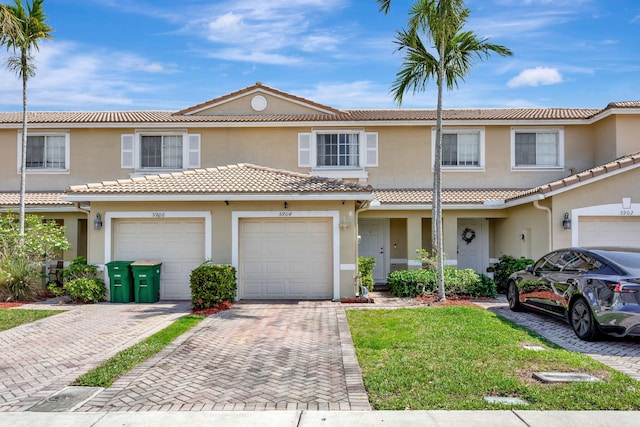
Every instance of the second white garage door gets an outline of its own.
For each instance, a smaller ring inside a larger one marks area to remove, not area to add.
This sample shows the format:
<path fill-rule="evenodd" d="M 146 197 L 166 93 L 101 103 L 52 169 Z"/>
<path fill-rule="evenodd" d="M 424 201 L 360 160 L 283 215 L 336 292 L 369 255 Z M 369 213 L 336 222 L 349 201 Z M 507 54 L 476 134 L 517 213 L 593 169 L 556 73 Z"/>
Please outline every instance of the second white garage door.
<path fill-rule="evenodd" d="M 332 231 L 331 220 L 323 218 L 313 219 L 308 218 L 266 219 L 240 219 L 239 228 L 240 255 L 239 264 L 239 297 L 245 299 L 333 299 Z"/>
<path fill-rule="evenodd" d="M 609 246 L 636 247 L 640 245 L 640 217 L 615 217 L 581 217 L 579 220 L 579 246 Z"/>
<path fill-rule="evenodd" d="M 191 299 L 189 280 L 191 271 L 202 263 L 205 259 L 205 237 L 204 220 L 196 218 L 192 219 L 183 219 L 148 220 L 132 219 L 122 219 L 114 220 L 113 243 L 113 260 L 127 260 L 131 261 L 146 260 L 162 261 L 160 280 L 160 299 L 169 299 L 186 300 Z"/>

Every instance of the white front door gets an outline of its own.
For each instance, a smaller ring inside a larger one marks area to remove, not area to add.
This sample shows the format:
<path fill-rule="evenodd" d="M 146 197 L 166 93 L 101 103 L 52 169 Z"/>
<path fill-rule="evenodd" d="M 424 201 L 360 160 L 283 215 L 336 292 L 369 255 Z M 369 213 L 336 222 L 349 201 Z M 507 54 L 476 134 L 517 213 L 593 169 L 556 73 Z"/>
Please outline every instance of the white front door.
<path fill-rule="evenodd" d="M 478 218 L 470 219 L 458 219 L 458 240 L 457 267 L 461 269 L 472 269 L 480 274 L 484 274 L 488 265 L 488 225 L 487 220 Z"/>
<path fill-rule="evenodd" d="M 359 219 L 359 234 L 361 238 L 358 248 L 359 257 L 371 257 L 375 258 L 375 267 L 373 271 L 373 278 L 375 283 L 385 283 L 387 278 L 388 271 L 387 267 L 386 244 L 386 221 L 383 219 Z"/>

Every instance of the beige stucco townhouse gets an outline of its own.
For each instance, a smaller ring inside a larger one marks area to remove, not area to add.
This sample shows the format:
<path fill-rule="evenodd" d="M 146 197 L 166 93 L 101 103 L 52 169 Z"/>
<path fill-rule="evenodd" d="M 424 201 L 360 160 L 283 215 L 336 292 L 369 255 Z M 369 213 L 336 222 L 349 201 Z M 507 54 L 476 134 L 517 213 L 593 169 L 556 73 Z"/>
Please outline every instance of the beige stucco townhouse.
<path fill-rule="evenodd" d="M 431 209 L 435 110 L 340 110 L 257 84 L 180 111 L 83 112 L 30 112 L 27 160 L 28 210 L 64 224 L 72 248 L 59 256 L 68 262 L 80 254 L 99 266 L 113 260 L 156 260 L 162 262 L 160 294 L 162 299 L 189 299 L 189 271 L 206 260 L 237 267 L 239 299 L 336 299 L 355 295 L 357 256 L 376 257 L 375 281 L 383 282 L 392 270 L 418 267 L 416 249 L 431 249 Z M 640 246 L 640 101 L 611 103 L 603 109 L 526 108 L 446 110 L 443 156 L 444 238 L 447 264 L 483 272 L 502 255 L 537 257 L 554 248 L 576 245 Z M 0 142 L 3 154 L 0 172 L 0 206 L 4 211 L 18 207 L 21 113 L 0 113 Z"/>

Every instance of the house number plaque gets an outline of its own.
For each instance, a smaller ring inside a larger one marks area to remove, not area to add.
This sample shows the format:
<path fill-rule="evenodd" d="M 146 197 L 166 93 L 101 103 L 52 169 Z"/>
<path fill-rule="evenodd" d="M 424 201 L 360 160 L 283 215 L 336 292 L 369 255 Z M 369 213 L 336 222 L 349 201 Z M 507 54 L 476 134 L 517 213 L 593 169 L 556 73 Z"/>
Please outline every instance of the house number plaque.
<path fill-rule="evenodd" d="M 153 212 L 152 214 L 152 218 L 165 218 L 166 214 L 165 212 Z"/>

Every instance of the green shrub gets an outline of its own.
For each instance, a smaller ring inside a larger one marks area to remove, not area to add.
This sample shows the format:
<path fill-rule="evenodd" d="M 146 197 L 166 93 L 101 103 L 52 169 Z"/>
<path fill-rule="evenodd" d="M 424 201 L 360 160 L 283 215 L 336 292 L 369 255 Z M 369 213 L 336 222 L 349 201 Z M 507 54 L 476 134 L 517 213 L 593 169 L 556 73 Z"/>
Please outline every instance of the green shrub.
<path fill-rule="evenodd" d="M 533 265 L 534 260 L 522 257 L 518 259 L 508 255 L 504 255 L 499 258 L 499 262 L 494 267 L 495 271 L 495 275 L 494 275 L 498 293 L 505 293 L 507 288 L 509 276 L 516 271 L 523 270 L 529 265 Z"/>
<path fill-rule="evenodd" d="M 444 270 L 445 290 L 445 296 L 451 296 L 496 297 L 496 284 L 488 277 L 483 275 L 479 275 L 474 271 L 470 269 L 466 269 L 462 270 L 455 267 L 445 266 Z M 392 294 L 401 297 L 412 297 L 423 294 L 427 294 L 436 292 L 436 273 L 434 269 L 426 268 L 428 269 L 408 270 L 401 270 L 393 272 L 388 276 L 388 283 Z"/>
<path fill-rule="evenodd" d="M 236 270 L 233 266 L 223 265 L 216 265 L 209 262 L 205 262 L 191 272 L 190 279 L 190 283 L 192 303 L 195 308 L 208 308 L 217 306 L 224 301 L 233 301 L 236 295 L 237 289 Z"/>
<path fill-rule="evenodd" d="M 97 303 L 106 300 L 106 287 L 104 281 L 98 278 L 77 278 L 65 283 L 63 287 L 65 291 L 72 301 L 87 303 Z"/>
<path fill-rule="evenodd" d="M 367 287 L 368 291 L 373 291 L 374 289 L 373 269 L 375 268 L 375 258 L 371 257 L 358 257 L 358 268 L 360 279 L 360 284 Z"/>
<path fill-rule="evenodd" d="M 41 273 L 35 268 L 27 257 L 14 254 L 14 256 L 9 258 L 5 258 L 0 266 L 0 295 L 4 299 L 9 299 L 18 301 L 32 298 L 40 284 Z"/>
<path fill-rule="evenodd" d="M 62 269 L 60 273 L 64 282 L 70 281 L 79 278 L 94 278 L 98 276 L 98 269 L 96 265 L 92 265 L 88 264 L 86 258 L 79 256 L 72 261 L 67 268 Z"/>
<path fill-rule="evenodd" d="M 387 280 L 391 293 L 396 296 L 401 297 L 411 297 L 435 291 L 435 273 L 433 270 L 425 269 L 417 269 L 415 270 L 401 270 L 395 271 L 389 274 Z"/>
<path fill-rule="evenodd" d="M 486 297 L 495 298 L 497 295 L 497 290 L 496 283 L 489 277 L 483 274 L 480 274 L 477 281 L 468 285 L 467 288 L 468 295 L 476 297 Z"/>

